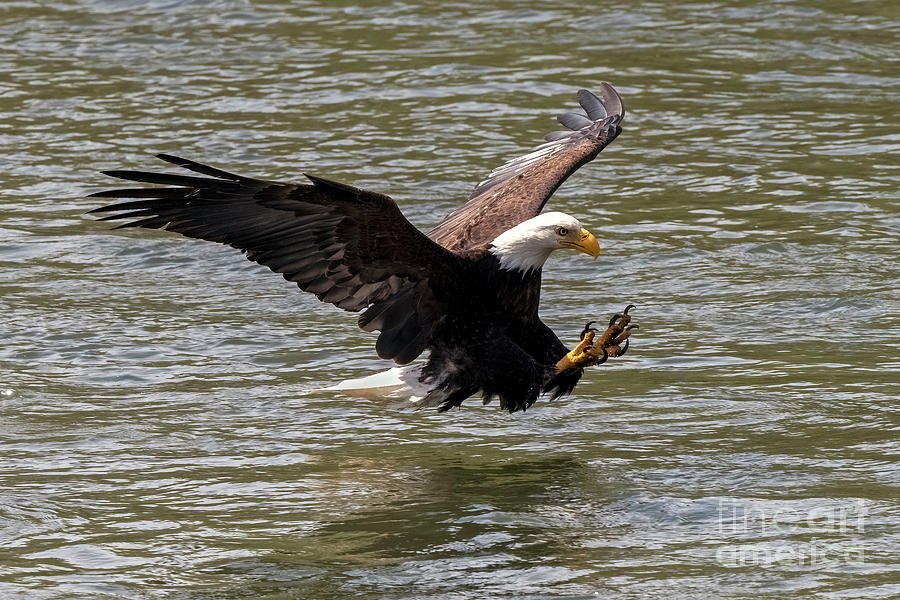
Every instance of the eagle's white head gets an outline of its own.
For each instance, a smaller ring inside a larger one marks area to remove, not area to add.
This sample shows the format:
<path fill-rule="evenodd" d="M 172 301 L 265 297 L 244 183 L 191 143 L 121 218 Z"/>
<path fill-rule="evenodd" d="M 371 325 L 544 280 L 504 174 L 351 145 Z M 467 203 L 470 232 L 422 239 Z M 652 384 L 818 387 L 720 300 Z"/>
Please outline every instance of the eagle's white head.
<path fill-rule="evenodd" d="M 548 212 L 529 219 L 497 236 L 491 243 L 490 251 L 498 258 L 501 269 L 516 270 L 524 272 L 541 268 L 551 253 L 556 249 L 569 248 L 583 252 L 597 258 L 600 248 L 595 236 L 585 229 L 576 218 L 561 212 Z"/>

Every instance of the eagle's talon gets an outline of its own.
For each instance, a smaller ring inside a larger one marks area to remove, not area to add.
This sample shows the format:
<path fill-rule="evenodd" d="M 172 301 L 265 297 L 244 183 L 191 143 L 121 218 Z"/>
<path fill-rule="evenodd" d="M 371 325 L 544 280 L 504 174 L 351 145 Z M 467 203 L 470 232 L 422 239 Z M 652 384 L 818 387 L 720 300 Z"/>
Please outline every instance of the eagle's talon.
<path fill-rule="evenodd" d="M 617 342 L 614 342 L 629 325 L 631 318 L 629 315 L 616 314 L 611 321 L 609 326 L 606 331 L 602 334 L 599 343 L 603 347 L 615 346 Z"/>
<path fill-rule="evenodd" d="M 612 340 L 608 344 L 608 346 L 617 346 L 623 342 L 626 342 L 629 338 L 631 334 L 633 329 L 637 327 L 636 325 L 628 325 Z"/>
<path fill-rule="evenodd" d="M 580 341 L 584 339 L 588 332 L 599 332 L 599 330 L 595 328 L 591 327 L 596 321 L 589 321 L 584 327 L 579 337 Z"/>
<path fill-rule="evenodd" d="M 556 364 L 557 373 L 571 371 L 605 363 L 611 357 L 619 357 L 626 353 L 630 345 L 629 339 L 633 330 L 637 328 L 638 324 L 631 324 L 632 317 L 627 313 L 636 306 L 628 305 L 623 313 L 616 313 L 610 321 L 607 329 L 597 338 L 599 330 L 593 327 L 594 321 L 589 321 L 582 330 L 579 343 L 561 359 Z"/>
<path fill-rule="evenodd" d="M 636 307 L 630 303 L 622 313 L 616 313 L 610 321 L 609 326 L 600 336 L 592 350 L 594 360 L 598 360 L 601 350 L 604 357 L 597 362 L 589 364 L 601 364 L 611 357 L 618 357 L 624 355 L 628 350 L 630 343 L 629 339 L 633 331 L 638 328 L 637 324 L 631 324 L 632 317 L 628 312 Z"/>

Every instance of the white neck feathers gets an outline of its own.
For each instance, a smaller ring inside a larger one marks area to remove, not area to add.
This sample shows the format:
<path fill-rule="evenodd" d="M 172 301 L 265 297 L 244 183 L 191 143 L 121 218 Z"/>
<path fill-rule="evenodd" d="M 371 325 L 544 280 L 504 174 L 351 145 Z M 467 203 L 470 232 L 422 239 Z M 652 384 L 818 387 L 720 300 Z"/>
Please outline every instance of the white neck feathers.
<path fill-rule="evenodd" d="M 515 230 L 510 230 L 494 239 L 489 250 L 498 258 L 501 269 L 526 272 L 541 268 L 552 252 L 554 248 L 548 248 L 526 243 L 511 236 L 506 236 Z"/>
<path fill-rule="evenodd" d="M 580 229 L 580 225 L 574 217 L 556 212 L 548 212 L 525 221 L 499 235 L 491 242 L 490 251 L 498 259 L 501 269 L 520 271 L 524 273 L 541 268 L 552 252 L 559 247 L 559 238 L 556 232 L 560 226 Z"/>

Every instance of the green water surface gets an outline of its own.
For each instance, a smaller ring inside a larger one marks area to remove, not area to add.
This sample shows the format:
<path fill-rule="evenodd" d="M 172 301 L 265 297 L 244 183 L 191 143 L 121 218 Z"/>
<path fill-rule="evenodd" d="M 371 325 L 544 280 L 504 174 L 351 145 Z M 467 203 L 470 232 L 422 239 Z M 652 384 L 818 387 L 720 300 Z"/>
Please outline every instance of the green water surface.
<path fill-rule="evenodd" d="M 393 599 L 900 598 L 900 268 L 900 122 L 900 13 L 895 2 L 557 2 L 443 3 L 59 0 L 0 4 L 0 141 L 0 571 L 3 598 L 376 598 Z M 112 185 L 99 169 L 162 167 L 152 153 L 170 152 L 261 178 L 295 180 L 307 172 L 391 194 L 414 223 L 426 229 L 459 203 L 490 169 L 536 145 L 581 88 L 604 80 L 619 88 L 629 111 L 621 138 L 559 190 L 550 207 L 579 216 L 606 249 L 596 263 L 579 254 L 554 256 L 545 268 L 542 317 L 570 344 L 584 324 L 634 303 L 641 328 L 627 356 L 589 372 L 573 396 L 512 416 L 473 401 L 454 413 L 408 412 L 314 390 L 389 366 L 374 358 L 374 337 L 355 328 L 355 316 L 320 303 L 230 249 L 149 231 L 117 233 L 83 214 L 99 203 L 83 196 Z"/>

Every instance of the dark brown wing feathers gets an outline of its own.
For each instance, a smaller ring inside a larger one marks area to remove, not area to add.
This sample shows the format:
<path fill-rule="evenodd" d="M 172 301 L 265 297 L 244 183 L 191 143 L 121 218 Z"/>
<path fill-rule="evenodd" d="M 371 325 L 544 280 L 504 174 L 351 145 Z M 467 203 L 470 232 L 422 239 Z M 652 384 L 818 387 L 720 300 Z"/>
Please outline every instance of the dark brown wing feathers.
<path fill-rule="evenodd" d="M 450 278 L 460 259 L 438 246 L 406 220 L 393 200 L 386 196 L 308 175 L 311 184 L 288 184 L 243 177 L 178 157 L 159 155 L 163 160 L 210 177 L 201 177 L 133 171 L 110 171 L 105 173 L 116 178 L 175 187 L 108 190 L 96 193 L 95 197 L 135 199 L 92 210 L 113 213 L 102 220 L 129 219 L 122 227 L 143 227 L 177 232 L 190 237 L 227 244 L 244 251 L 249 259 L 266 266 L 325 301 L 352 312 L 392 299 L 377 311 L 361 316 L 360 325 L 369 331 L 382 330 L 390 339 L 378 345 L 383 357 L 412 359 L 421 352 L 434 316 L 420 313 L 427 308 L 438 310 L 441 300 L 435 297 L 432 284 L 443 284 L 442 276 Z M 398 292 L 412 290 L 405 296 Z"/>
<path fill-rule="evenodd" d="M 619 135 L 625 112 L 621 99 L 613 87 L 602 82 L 597 96 L 586 90 L 578 91 L 578 101 L 587 114 L 567 113 L 559 116 L 557 120 L 572 131 L 548 133 L 547 142 L 532 151 L 497 168 L 475 188 L 466 204 L 452 213 L 429 233 L 429 237 L 452 251 L 469 254 L 483 250 L 491 240 L 504 231 L 540 213 L 550 196 L 578 168 L 591 160 Z"/>

